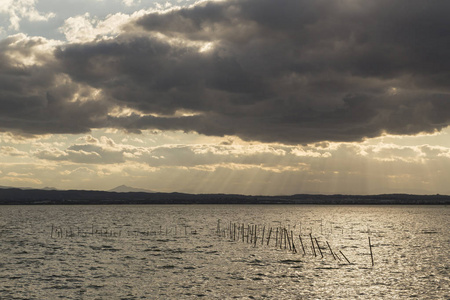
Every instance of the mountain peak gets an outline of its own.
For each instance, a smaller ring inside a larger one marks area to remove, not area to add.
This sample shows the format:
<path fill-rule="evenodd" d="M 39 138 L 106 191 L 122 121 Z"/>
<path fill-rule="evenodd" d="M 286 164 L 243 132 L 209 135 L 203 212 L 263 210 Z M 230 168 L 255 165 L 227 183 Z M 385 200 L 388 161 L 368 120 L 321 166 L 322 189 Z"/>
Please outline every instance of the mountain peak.
<path fill-rule="evenodd" d="M 120 185 L 108 191 L 113 192 L 123 193 L 132 192 L 142 192 L 149 193 L 153 193 L 155 192 L 150 190 L 144 189 L 131 187 L 124 185 Z"/>

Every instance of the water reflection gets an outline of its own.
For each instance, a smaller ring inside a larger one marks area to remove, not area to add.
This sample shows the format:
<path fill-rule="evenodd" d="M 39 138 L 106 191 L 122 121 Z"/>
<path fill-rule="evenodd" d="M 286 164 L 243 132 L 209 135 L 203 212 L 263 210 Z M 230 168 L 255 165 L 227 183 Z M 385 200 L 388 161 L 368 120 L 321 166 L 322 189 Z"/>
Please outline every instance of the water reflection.
<path fill-rule="evenodd" d="M 208 299 L 241 298 L 328 299 L 388 299 L 414 297 L 421 299 L 448 298 L 449 292 L 449 211 L 448 207 L 402 206 L 247 206 L 4 206 L 0 211 L 0 286 L 0 298 L 12 299 L 16 298 L 44 299 L 48 298 L 83 299 L 114 298 L 139 299 L 204 297 Z M 238 228 L 248 228 L 255 225 L 256 243 L 243 241 Z M 324 256 L 313 255 L 310 237 L 315 238 Z M 283 227 L 290 235 L 284 235 L 282 245 L 275 237 L 275 228 L 279 229 L 279 239 Z M 375 266 L 372 267 L 368 240 L 370 236 Z M 226 235 L 218 234 L 218 218 L 223 229 L 230 232 Z M 293 241 L 297 251 L 289 250 L 287 236 Z M 299 236 L 303 238 L 305 253 L 301 248 Z M 350 260 L 351 265 L 340 255 L 339 250 Z M 273 231 L 268 245 L 267 242 L 270 227 Z M 262 241 L 263 228 L 266 236 Z"/>

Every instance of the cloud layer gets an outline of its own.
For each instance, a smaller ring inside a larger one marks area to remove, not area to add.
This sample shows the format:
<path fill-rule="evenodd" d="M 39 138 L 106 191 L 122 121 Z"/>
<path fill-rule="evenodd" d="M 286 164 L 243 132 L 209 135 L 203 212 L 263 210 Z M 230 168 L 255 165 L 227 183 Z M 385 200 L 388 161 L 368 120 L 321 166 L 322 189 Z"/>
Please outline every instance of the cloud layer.
<path fill-rule="evenodd" d="M 118 30 L 108 30 L 117 34 L 105 38 L 85 39 L 78 35 L 76 40 L 85 42 L 62 44 L 43 39 L 17 35 L 0 41 L 0 104 L 0 129 L 28 134 L 89 132 L 92 128 L 116 128 L 134 132 L 149 129 L 194 131 L 206 135 L 236 135 L 243 139 L 297 144 L 324 141 L 355 141 L 384 134 L 414 134 L 439 130 L 450 125 L 450 58 L 447 53 L 450 43 L 450 20 L 446 14 L 450 9 L 450 2 L 430 0 L 370 1 L 355 0 L 333 1 L 307 1 L 232 0 L 217 2 L 203 2 L 191 7 L 147 14 L 139 18 L 132 18 Z M 83 149 L 70 149 L 60 158 L 83 157 Z"/>
<path fill-rule="evenodd" d="M 157 142 L 152 145 L 141 141 L 130 142 L 129 140 L 98 135 L 83 135 L 69 141 L 60 135 L 36 139 L 32 144 L 9 141 L 7 134 L 0 134 L 4 146 L 0 147 L 0 185 L 18 184 L 22 186 L 36 185 L 63 188 L 108 189 L 121 184 L 144 187 L 158 191 L 208 193 L 281 194 L 308 193 L 352 193 L 356 194 L 401 192 L 416 193 L 449 193 L 448 180 L 450 173 L 450 145 L 438 146 L 425 143 L 413 144 L 410 137 L 409 145 L 400 145 L 393 143 L 386 137 L 360 143 L 323 143 L 309 146 L 251 143 L 247 143 L 237 140 L 226 142 L 185 144 L 175 143 L 166 144 Z M 447 137 L 450 132 L 447 128 Z"/>

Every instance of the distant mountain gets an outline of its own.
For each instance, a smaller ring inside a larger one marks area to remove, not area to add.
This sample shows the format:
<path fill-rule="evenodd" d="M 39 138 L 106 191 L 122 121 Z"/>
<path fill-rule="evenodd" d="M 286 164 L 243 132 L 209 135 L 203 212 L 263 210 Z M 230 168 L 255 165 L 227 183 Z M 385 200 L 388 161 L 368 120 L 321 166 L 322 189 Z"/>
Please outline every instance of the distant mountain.
<path fill-rule="evenodd" d="M 134 192 L 138 192 L 151 193 L 155 193 L 154 191 L 150 190 L 137 188 L 131 187 L 124 185 L 120 185 L 108 191 L 111 192 L 125 193 Z"/>
<path fill-rule="evenodd" d="M 4 186 L 0 186 L 0 189 L 13 189 L 28 190 L 32 190 L 39 189 L 39 188 L 25 187 L 18 187 Z M 41 190 L 51 191 L 56 190 L 57 190 L 56 188 L 52 187 L 43 187 L 45 188 L 40 188 Z"/>
<path fill-rule="evenodd" d="M 35 188 L 27 187 L 20 187 L 4 186 L 0 186 L 0 189 L 16 189 L 27 190 L 31 190 Z"/>
<path fill-rule="evenodd" d="M 49 191 L 54 190 L 58 190 L 56 188 L 52 187 L 45 187 L 43 188 L 41 189 L 43 190 L 47 190 Z"/>
<path fill-rule="evenodd" d="M 4 189 L 0 189 L 0 205 L 22 205 L 53 204 L 57 205 L 70 204 L 93 204 L 97 205 L 104 204 L 183 204 L 303 204 L 326 205 L 330 204 L 335 205 L 395 205 L 401 204 L 408 205 L 435 205 L 450 205 L 450 196 L 442 195 L 420 195 L 398 194 L 368 195 L 331 195 L 309 194 L 300 194 L 288 196 L 257 196 L 226 194 L 197 194 L 145 192 L 135 192 L 138 191 L 149 191 L 144 189 L 131 188 L 126 186 L 120 186 L 112 190 L 131 190 L 131 192 L 96 191 L 80 190 L 49 190 L 37 189 L 29 190 L 14 188 Z"/>

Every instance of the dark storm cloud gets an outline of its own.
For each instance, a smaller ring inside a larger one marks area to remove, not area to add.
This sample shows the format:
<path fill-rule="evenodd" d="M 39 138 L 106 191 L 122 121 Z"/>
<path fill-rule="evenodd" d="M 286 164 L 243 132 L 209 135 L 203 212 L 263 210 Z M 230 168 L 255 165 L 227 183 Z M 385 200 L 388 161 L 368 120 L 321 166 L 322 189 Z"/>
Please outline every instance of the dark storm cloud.
<path fill-rule="evenodd" d="M 237 135 L 244 139 L 274 142 L 303 143 L 325 140 L 338 141 L 353 141 L 376 136 L 386 132 L 396 134 L 412 134 L 437 131 L 450 124 L 450 57 L 447 53 L 450 43 L 450 2 L 433 0 L 371 1 L 347 0 L 340 1 L 310 0 L 247 0 L 239 1 L 205 2 L 189 8 L 149 14 L 126 26 L 125 32 L 115 39 L 66 46 L 55 52 L 55 65 L 77 83 L 102 90 L 102 100 L 113 105 L 132 108 L 152 116 L 105 116 L 100 108 L 79 117 L 82 128 L 95 127 L 114 127 L 134 131 L 155 128 L 159 129 L 193 131 L 209 135 Z M 194 111 L 195 116 L 181 117 L 174 114 L 180 111 Z M 43 90 L 49 89 L 53 76 L 38 87 Z M 61 97 L 57 100 L 64 104 L 75 105 Z M 84 111 L 79 102 L 74 112 Z M 60 128 L 71 133 L 71 128 Z M 212 43 L 209 50 L 206 43 Z M 203 44 L 205 51 L 199 51 Z"/>
<path fill-rule="evenodd" d="M 81 102 L 75 95 L 81 97 L 87 90 L 81 88 L 79 84 L 70 81 L 67 76 L 59 72 L 59 67 L 52 54 L 47 51 L 48 43 L 45 39 L 37 38 L 30 38 L 20 34 L 0 40 L 0 131 L 15 131 L 28 134 L 63 133 L 76 133 L 87 132 L 98 125 L 100 119 L 104 117 L 107 110 L 105 104 L 101 102 Z"/>

